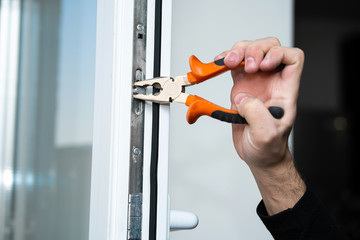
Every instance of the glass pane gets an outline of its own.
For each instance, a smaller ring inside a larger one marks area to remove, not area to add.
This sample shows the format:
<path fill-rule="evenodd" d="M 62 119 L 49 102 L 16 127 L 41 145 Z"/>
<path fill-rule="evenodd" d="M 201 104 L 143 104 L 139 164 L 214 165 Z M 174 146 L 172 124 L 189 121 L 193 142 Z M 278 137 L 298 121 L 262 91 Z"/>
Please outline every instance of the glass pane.
<path fill-rule="evenodd" d="M 13 238 L 21 240 L 78 239 L 88 239 L 88 232 L 90 193 L 90 184 L 94 82 L 96 22 L 96 0 L 22 0 L 19 72 L 15 150 L 13 208 L 14 223 Z"/>

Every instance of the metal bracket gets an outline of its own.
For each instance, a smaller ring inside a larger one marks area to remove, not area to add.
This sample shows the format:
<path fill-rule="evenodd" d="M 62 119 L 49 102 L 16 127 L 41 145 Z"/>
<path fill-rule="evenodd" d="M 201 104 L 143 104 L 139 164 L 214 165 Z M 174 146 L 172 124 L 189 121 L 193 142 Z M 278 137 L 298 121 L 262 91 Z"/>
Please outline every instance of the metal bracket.
<path fill-rule="evenodd" d="M 141 235 L 142 225 L 141 226 L 142 220 L 142 195 L 140 194 L 130 194 L 129 196 L 128 221 L 128 239 L 141 239 Z"/>

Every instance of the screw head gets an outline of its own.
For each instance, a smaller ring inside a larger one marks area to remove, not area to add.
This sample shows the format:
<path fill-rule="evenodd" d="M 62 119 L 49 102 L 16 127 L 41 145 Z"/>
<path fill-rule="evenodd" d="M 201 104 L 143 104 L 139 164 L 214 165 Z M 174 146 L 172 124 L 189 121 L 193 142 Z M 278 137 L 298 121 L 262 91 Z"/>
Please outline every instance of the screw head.
<path fill-rule="evenodd" d="M 144 29 L 143 25 L 139 24 L 137 26 L 137 30 L 140 31 L 142 31 Z"/>
<path fill-rule="evenodd" d="M 140 150 L 140 149 L 135 147 L 133 150 L 133 154 L 135 155 L 139 155 L 141 151 Z"/>

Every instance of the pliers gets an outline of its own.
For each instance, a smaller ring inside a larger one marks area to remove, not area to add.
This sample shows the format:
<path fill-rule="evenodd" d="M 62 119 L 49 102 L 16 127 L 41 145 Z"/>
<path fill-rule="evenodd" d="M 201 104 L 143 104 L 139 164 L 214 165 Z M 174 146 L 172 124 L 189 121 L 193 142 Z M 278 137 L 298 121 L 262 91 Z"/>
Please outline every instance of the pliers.
<path fill-rule="evenodd" d="M 189 107 L 187 113 L 186 117 L 189 124 L 194 124 L 201 115 L 206 115 L 219 120 L 231 123 L 240 124 L 245 124 L 247 123 L 245 119 L 239 115 L 237 111 L 232 110 L 221 107 L 195 95 L 190 95 L 185 93 L 185 87 L 200 83 L 227 71 L 230 70 L 224 63 L 224 58 L 208 63 L 203 63 L 196 57 L 192 55 L 189 60 L 191 72 L 188 72 L 187 75 L 182 76 L 178 76 L 174 78 L 170 77 L 161 77 L 135 82 L 134 87 L 136 90 L 133 95 L 134 98 L 157 103 L 170 103 L 174 102 L 183 103 Z M 272 106 L 268 108 L 274 118 L 279 119 L 283 116 L 284 112 L 282 108 Z M 151 86 L 153 87 L 153 93 L 149 94 L 146 94 L 146 87 Z M 238 67 L 244 67 L 244 61 Z M 138 93 L 141 92 L 138 88 L 143 88 L 142 93 Z"/>

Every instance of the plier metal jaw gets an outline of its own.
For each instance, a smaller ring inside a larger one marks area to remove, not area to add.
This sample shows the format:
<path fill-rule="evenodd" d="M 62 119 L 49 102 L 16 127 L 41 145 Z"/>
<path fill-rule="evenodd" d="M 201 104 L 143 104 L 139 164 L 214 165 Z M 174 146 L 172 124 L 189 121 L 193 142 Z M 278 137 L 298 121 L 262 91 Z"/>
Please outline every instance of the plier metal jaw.
<path fill-rule="evenodd" d="M 195 123 L 199 117 L 206 115 L 219 120 L 236 124 L 243 124 L 247 123 L 245 119 L 239 115 L 237 111 L 232 110 L 221 107 L 195 95 L 190 95 L 185 93 L 185 87 L 200 83 L 206 80 L 216 76 L 230 69 L 224 64 L 224 59 L 222 59 L 208 63 L 203 63 L 194 56 L 191 56 L 189 60 L 191 71 L 186 75 L 173 78 L 169 77 L 161 77 L 135 82 L 134 86 L 135 90 L 133 96 L 134 98 L 159 103 L 169 103 L 174 102 L 183 103 L 189 107 L 187 113 L 187 121 L 191 124 Z M 269 107 L 269 111 L 274 117 L 278 119 L 282 117 L 284 113 L 283 109 L 279 107 Z M 150 86 L 153 88 L 153 92 L 149 94 L 146 94 L 146 88 Z M 139 88 L 142 88 L 143 93 L 139 93 Z M 244 66 L 244 62 L 239 66 L 240 67 Z"/>
<path fill-rule="evenodd" d="M 172 102 L 185 103 L 187 98 L 190 95 L 185 93 L 185 87 L 193 84 L 188 81 L 186 76 L 179 76 L 174 78 L 168 77 L 160 77 L 146 80 L 142 81 L 137 81 L 134 85 L 135 89 L 140 87 L 143 88 L 149 87 L 153 87 L 153 94 L 133 94 L 134 98 L 159 103 L 170 103 Z"/>

